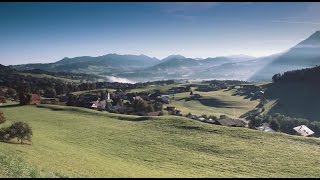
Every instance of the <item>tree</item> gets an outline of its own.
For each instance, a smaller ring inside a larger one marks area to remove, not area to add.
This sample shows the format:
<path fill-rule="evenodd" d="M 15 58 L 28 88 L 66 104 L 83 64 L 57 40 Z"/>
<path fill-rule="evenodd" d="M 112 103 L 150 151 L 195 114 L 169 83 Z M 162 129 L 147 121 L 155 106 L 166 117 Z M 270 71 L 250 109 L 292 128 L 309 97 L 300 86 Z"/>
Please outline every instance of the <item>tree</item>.
<path fill-rule="evenodd" d="M 267 103 L 267 99 L 263 96 L 262 98 L 261 96 L 260 103 L 261 105 L 265 105 Z"/>
<path fill-rule="evenodd" d="M 72 94 L 68 94 L 67 97 L 68 95 L 68 100 L 66 104 L 68 106 L 76 106 L 77 105 L 77 101 L 78 97 L 77 96 Z"/>
<path fill-rule="evenodd" d="M 6 93 L 6 96 L 9 97 L 15 97 L 17 94 L 16 90 L 12 88 L 9 88 Z"/>
<path fill-rule="evenodd" d="M 272 78 L 273 82 L 278 82 L 280 80 L 281 76 L 281 75 L 282 74 L 278 73 L 274 75 L 273 76 Z"/>
<path fill-rule="evenodd" d="M 20 103 L 21 105 L 25 105 L 30 104 L 32 95 L 28 93 L 19 93 L 19 97 Z"/>
<path fill-rule="evenodd" d="M 148 103 L 146 101 L 142 100 L 134 100 L 133 105 L 133 109 L 134 107 L 135 111 L 139 112 L 140 111 L 147 111 L 147 109 Z"/>
<path fill-rule="evenodd" d="M 219 120 L 217 119 L 219 118 L 213 115 L 211 115 L 210 114 L 209 119 L 215 120 Z"/>
<path fill-rule="evenodd" d="M 263 120 L 262 119 L 260 116 L 254 116 L 256 117 L 252 116 L 250 119 L 249 123 L 248 124 L 250 128 L 254 129 L 256 127 L 261 125 Z"/>
<path fill-rule="evenodd" d="M 4 116 L 3 112 L 0 111 L 0 124 L 4 123 L 6 120 Z"/>
<path fill-rule="evenodd" d="M 229 119 L 229 117 L 225 115 L 220 115 L 220 119 Z"/>
<path fill-rule="evenodd" d="M 280 124 L 276 119 L 272 119 L 270 122 L 270 128 L 274 130 L 275 131 L 279 131 L 280 127 Z"/>
<path fill-rule="evenodd" d="M 148 112 L 154 112 L 154 109 L 152 105 L 150 104 L 146 106 L 145 111 Z"/>
<path fill-rule="evenodd" d="M 0 96 L 0 103 L 6 103 L 6 98 L 4 96 Z"/>
<path fill-rule="evenodd" d="M 27 140 L 31 141 L 31 137 L 33 134 L 31 126 L 30 125 L 24 122 L 15 122 L 8 128 L 9 132 L 9 136 L 10 138 L 14 138 L 17 137 L 19 141 L 20 139 L 21 145 L 23 142 L 23 140 Z"/>
<path fill-rule="evenodd" d="M 208 116 L 205 114 L 203 114 L 202 117 L 206 119 L 208 119 Z"/>
<path fill-rule="evenodd" d="M 55 89 L 50 87 L 47 87 L 45 90 L 44 95 L 45 97 L 52 98 L 56 97 L 57 94 Z"/>
<path fill-rule="evenodd" d="M 162 111 L 163 109 L 163 104 L 160 102 L 155 102 L 153 106 L 154 106 L 154 110 L 157 111 Z"/>

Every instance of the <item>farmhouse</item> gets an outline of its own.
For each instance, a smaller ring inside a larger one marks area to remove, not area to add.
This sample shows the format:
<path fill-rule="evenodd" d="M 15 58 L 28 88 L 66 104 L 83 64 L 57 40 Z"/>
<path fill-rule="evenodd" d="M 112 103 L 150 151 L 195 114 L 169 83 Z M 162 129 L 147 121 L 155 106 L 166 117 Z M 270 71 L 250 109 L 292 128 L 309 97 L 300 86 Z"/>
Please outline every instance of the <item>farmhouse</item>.
<path fill-rule="evenodd" d="M 99 97 L 97 101 L 92 101 L 91 104 L 92 102 L 91 108 L 100 110 L 104 110 L 106 105 L 106 100 L 102 100 L 102 102 Z"/>
<path fill-rule="evenodd" d="M 182 114 L 181 115 L 181 110 L 177 109 L 177 108 L 172 106 L 168 106 L 166 109 L 170 115 L 174 115 L 181 116 Z"/>
<path fill-rule="evenodd" d="M 165 109 L 168 111 L 175 111 L 177 109 L 173 106 L 169 106 Z"/>
<path fill-rule="evenodd" d="M 266 132 L 274 132 L 274 130 L 270 128 L 268 123 L 264 123 L 260 126 L 255 128 L 255 129 Z"/>
<path fill-rule="evenodd" d="M 227 118 L 225 119 L 219 119 L 215 121 L 215 124 L 224 126 L 235 127 L 243 127 L 245 126 L 245 122 L 241 121 L 242 120 L 234 119 Z"/>
<path fill-rule="evenodd" d="M 297 133 L 298 134 L 306 137 L 309 136 L 313 135 L 314 133 L 313 131 L 308 128 L 308 127 L 304 125 L 299 125 L 301 126 L 298 126 L 294 128 L 293 128 Z"/>

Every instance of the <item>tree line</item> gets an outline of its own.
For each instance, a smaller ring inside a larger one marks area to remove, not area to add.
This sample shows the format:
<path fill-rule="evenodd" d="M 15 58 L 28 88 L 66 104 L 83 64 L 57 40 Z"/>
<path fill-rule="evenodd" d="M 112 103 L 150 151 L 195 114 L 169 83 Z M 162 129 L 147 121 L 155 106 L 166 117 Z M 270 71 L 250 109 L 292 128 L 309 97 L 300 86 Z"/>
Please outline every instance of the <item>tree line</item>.
<path fill-rule="evenodd" d="M 315 83 L 320 82 L 320 66 L 316 66 L 316 67 L 302 69 L 296 70 L 287 71 L 282 74 L 280 73 L 275 74 L 272 78 L 273 82 L 298 82 Z"/>

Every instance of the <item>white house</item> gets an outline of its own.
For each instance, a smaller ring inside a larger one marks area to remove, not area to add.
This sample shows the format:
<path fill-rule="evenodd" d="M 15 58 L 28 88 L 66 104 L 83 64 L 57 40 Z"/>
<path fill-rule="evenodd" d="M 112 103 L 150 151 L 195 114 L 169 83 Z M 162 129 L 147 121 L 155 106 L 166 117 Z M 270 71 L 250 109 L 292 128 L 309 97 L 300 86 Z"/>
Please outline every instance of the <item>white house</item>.
<path fill-rule="evenodd" d="M 263 123 L 262 126 L 256 127 L 256 129 L 261 131 L 268 132 L 274 132 L 274 130 L 270 128 L 268 123 Z"/>
<path fill-rule="evenodd" d="M 306 126 L 304 125 L 300 125 L 302 126 L 298 126 L 294 128 L 293 129 L 299 134 L 306 137 L 307 136 L 313 135 L 315 133 Z"/>

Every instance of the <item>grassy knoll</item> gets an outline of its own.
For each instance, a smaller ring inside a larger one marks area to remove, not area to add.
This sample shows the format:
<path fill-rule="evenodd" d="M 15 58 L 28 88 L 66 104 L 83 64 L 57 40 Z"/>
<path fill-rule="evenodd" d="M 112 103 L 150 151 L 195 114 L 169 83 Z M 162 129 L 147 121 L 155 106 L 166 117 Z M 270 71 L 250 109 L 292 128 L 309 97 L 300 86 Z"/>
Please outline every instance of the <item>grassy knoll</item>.
<path fill-rule="evenodd" d="M 205 114 L 209 115 L 213 114 L 214 115 L 219 116 L 223 114 L 236 118 L 249 111 L 255 108 L 259 103 L 259 101 L 251 101 L 248 99 L 244 99 L 244 96 L 235 96 L 231 95 L 236 91 L 234 90 L 224 90 L 205 92 L 200 92 L 193 90 L 193 92 L 201 95 L 202 97 L 198 100 L 192 100 L 186 101 L 186 98 L 190 96 L 190 92 L 183 93 L 179 93 L 175 94 L 175 98 L 168 106 L 174 106 L 181 110 L 183 114 L 189 113 L 200 115 Z"/>
<path fill-rule="evenodd" d="M 0 177 L 133 177 L 319 177 L 320 140 L 313 138 L 307 138 L 277 133 L 271 134 L 243 128 L 231 128 L 206 124 L 179 117 L 166 116 L 162 117 L 142 117 L 113 114 L 75 107 L 67 107 L 47 105 L 42 108 L 31 106 L 11 106 L 0 108 L 8 119 L 4 126 L 8 126 L 11 122 L 20 120 L 27 122 L 32 126 L 34 135 L 32 145 L 25 145 L 0 143 L 0 160 L 1 166 Z"/>

